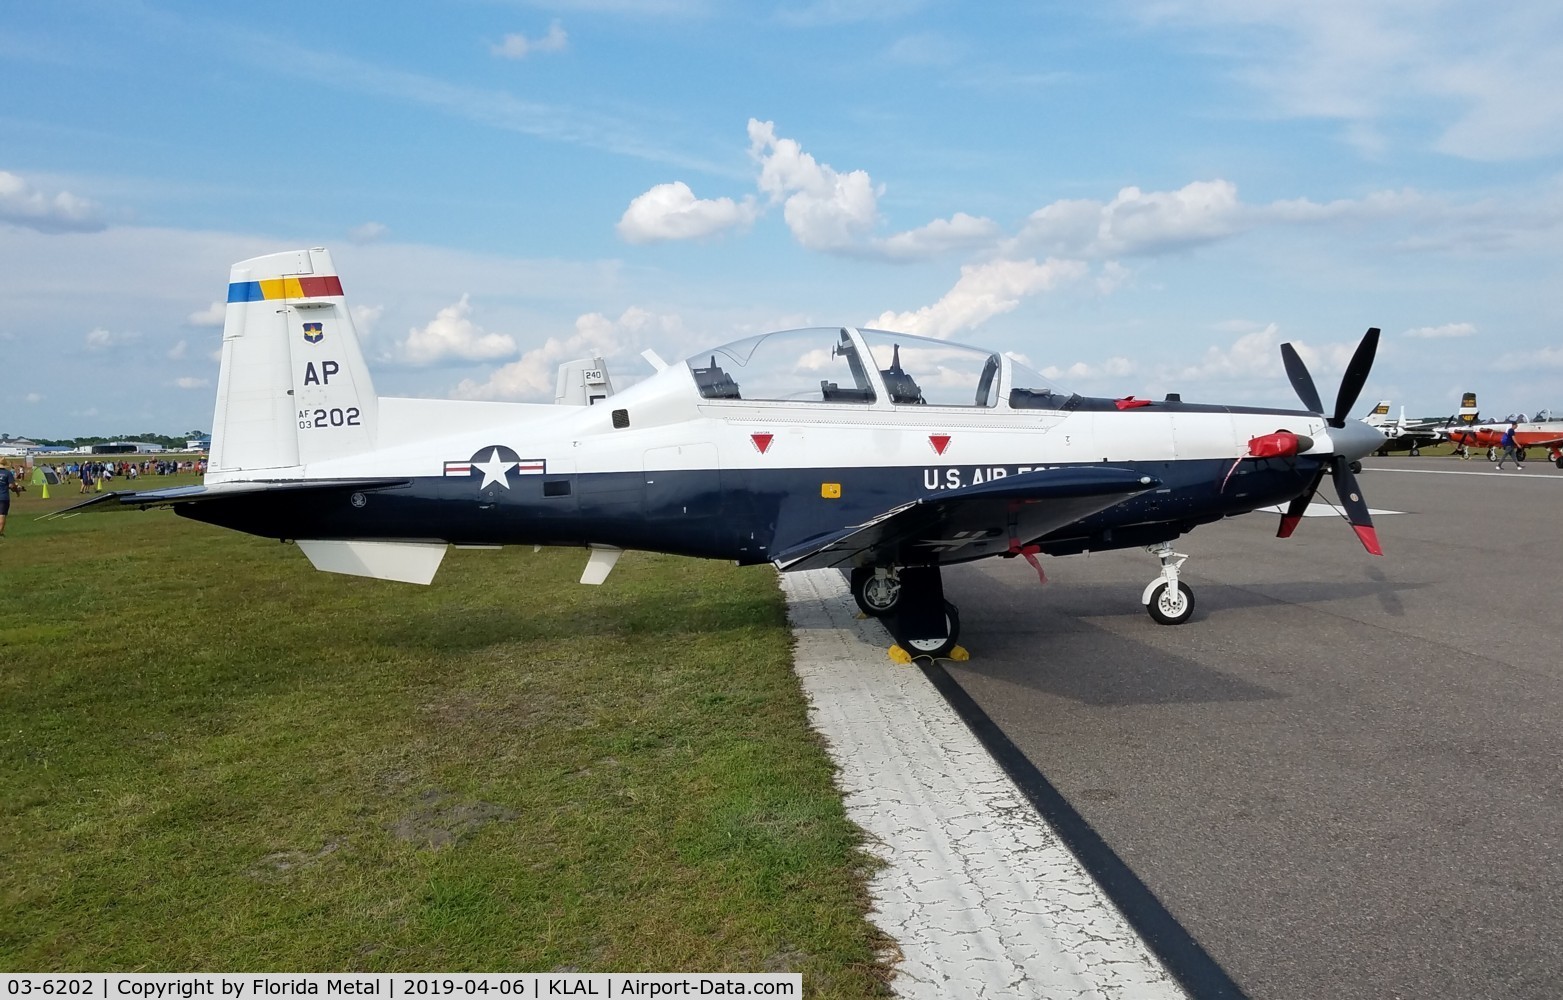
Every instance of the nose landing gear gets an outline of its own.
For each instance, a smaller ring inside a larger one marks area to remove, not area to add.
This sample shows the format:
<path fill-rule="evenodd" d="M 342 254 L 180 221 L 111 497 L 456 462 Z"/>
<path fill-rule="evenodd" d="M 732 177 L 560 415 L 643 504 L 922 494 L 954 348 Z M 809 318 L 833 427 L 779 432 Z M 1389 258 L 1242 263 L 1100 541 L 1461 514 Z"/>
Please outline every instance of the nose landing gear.
<path fill-rule="evenodd" d="M 1175 552 L 1170 541 L 1146 546 L 1146 550 L 1160 559 L 1162 569 L 1161 574 L 1146 587 L 1142 595 L 1142 601 L 1153 620 L 1160 624 L 1169 625 L 1182 624 L 1190 619 L 1195 605 L 1194 597 L 1190 588 L 1179 580 L 1179 570 L 1188 557 L 1183 554 Z"/>

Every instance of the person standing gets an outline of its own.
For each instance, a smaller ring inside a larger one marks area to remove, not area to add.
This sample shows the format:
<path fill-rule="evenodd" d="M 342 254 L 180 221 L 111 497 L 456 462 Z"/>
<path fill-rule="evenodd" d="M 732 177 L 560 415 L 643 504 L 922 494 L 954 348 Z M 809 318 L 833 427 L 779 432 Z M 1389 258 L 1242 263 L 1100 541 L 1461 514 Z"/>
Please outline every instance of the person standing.
<path fill-rule="evenodd" d="M 1502 453 L 1497 466 L 1499 470 L 1503 469 L 1505 461 L 1513 459 L 1518 470 L 1523 470 L 1523 466 L 1520 462 L 1517 454 L 1514 434 L 1517 424 L 1512 422 L 1500 439 L 1500 444 L 1502 448 Z"/>
<path fill-rule="evenodd" d="M 4 536 L 12 493 L 20 493 L 21 489 L 16 474 L 10 467 L 8 461 L 0 459 L 0 536 Z"/>

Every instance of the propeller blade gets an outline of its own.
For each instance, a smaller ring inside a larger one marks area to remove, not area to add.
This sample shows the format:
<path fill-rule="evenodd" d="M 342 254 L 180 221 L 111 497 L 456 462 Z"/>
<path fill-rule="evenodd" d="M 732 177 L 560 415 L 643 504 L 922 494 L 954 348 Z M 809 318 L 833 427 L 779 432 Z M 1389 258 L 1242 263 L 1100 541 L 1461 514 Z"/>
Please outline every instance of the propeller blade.
<path fill-rule="evenodd" d="M 1322 414 L 1323 408 L 1317 389 L 1304 363 L 1290 342 L 1281 344 L 1281 351 L 1286 371 L 1299 397 L 1308 411 L 1317 414 Z"/>
<path fill-rule="evenodd" d="M 1347 366 L 1339 388 L 1334 414 L 1330 421 L 1333 426 L 1343 426 L 1367 379 L 1375 357 L 1380 335 L 1380 328 L 1369 328 Z"/>
<path fill-rule="evenodd" d="M 1285 513 L 1282 514 L 1280 523 L 1277 533 L 1277 538 L 1289 538 L 1300 522 L 1320 483 L 1325 473 L 1322 467 L 1307 489 L 1290 503 Z"/>
<path fill-rule="evenodd" d="M 1346 462 L 1338 461 L 1334 465 L 1333 480 L 1343 508 L 1359 539 L 1370 554 L 1383 555 L 1366 503 L 1363 498 L 1355 476 Z"/>

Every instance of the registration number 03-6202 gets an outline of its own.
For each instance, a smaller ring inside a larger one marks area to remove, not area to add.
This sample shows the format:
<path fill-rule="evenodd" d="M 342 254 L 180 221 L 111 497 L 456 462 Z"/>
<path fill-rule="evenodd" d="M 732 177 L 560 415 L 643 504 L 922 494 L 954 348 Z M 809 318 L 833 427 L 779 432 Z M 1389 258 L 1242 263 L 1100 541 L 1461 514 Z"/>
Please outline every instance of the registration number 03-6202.
<path fill-rule="evenodd" d="M 344 408 L 318 408 L 311 410 L 298 410 L 298 425 L 300 429 L 313 429 L 330 427 L 361 426 L 361 412 L 359 407 L 348 407 Z"/>

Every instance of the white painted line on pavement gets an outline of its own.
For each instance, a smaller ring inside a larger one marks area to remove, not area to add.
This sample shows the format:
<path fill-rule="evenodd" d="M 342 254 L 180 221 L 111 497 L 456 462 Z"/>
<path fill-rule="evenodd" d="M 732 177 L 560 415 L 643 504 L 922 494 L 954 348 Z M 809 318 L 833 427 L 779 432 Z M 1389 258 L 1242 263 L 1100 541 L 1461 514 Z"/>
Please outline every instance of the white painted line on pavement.
<path fill-rule="evenodd" d="M 1484 469 L 1458 470 L 1407 469 L 1364 466 L 1364 472 L 1440 475 L 1484 476 L 1502 476 L 1514 478 L 1524 478 L 1528 480 L 1563 482 L 1563 476 L 1548 475 L 1542 470 L 1533 473 L 1521 470 L 1498 469 L 1491 465 Z"/>
<path fill-rule="evenodd" d="M 860 620 L 844 579 L 835 569 L 781 574 L 796 641 L 795 667 L 811 705 L 811 722 L 829 745 L 850 818 L 874 839 L 869 848 L 888 864 L 870 880 L 874 924 L 897 942 L 903 956 L 891 985 L 897 995 L 909 998 L 1087 997 L 1144 1000 L 1186 998 L 1184 993 L 920 670 L 890 663 L 885 630 L 873 620 Z"/>

